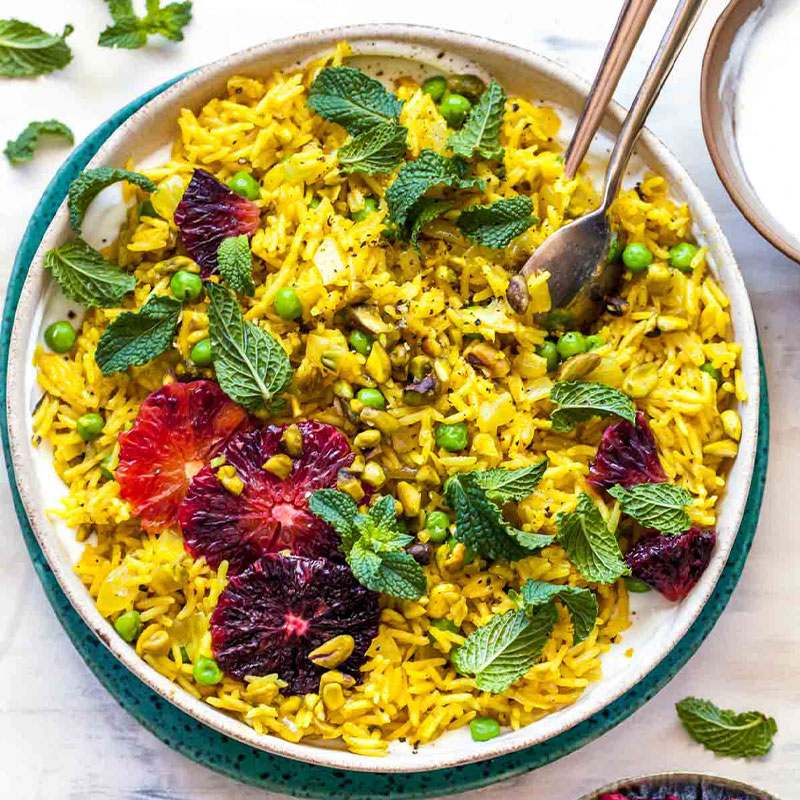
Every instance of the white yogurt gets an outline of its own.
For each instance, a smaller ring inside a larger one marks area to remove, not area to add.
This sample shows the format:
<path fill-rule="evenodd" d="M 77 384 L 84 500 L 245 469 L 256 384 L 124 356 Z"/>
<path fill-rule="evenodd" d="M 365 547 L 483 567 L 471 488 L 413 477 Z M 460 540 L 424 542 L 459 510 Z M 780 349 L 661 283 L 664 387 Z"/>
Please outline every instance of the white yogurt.
<path fill-rule="evenodd" d="M 791 233 L 800 236 L 800 158 L 796 157 L 800 128 L 800 106 L 796 98 L 797 79 L 800 74 L 800 2 L 796 0 L 772 0 L 760 13 L 742 62 L 736 94 L 734 123 L 736 140 L 743 167 L 753 188 L 766 208 Z"/>

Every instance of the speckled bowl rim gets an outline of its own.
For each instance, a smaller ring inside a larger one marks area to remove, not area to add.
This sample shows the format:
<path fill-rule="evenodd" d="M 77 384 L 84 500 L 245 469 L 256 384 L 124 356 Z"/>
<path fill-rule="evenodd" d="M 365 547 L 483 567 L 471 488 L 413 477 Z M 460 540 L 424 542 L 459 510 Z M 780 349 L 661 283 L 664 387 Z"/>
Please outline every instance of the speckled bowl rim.
<path fill-rule="evenodd" d="M 728 496 L 726 503 L 735 505 L 735 524 L 725 542 L 721 542 L 706 576 L 690 598 L 692 612 L 664 645 L 659 656 L 613 693 L 605 695 L 601 706 L 583 708 L 579 714 L 561 711 L 558 726 L 545 735 L 534 724 L 472 751 L 445 758 L 433 748 L 422 748 L 413 759 L 399 765 L 391 755 L 383 759 L 370 759 L 347 752 L 287 742 L 276 737 L 259 735 L 245 725 L 190 696 L 151 668 L 114 634 L 108 622 L 102 619 L 83 587 L 76 591 L 69 581 L 75 575 L 59 561 L 46 531 L 43 510 L 33 502 L 32 477 L 23 460 L 29 434 L 24 406 L 14 394 L 20 378 L 29 318 L 20 322 L 20 310 L 29 311 L 37 303 L 42 275 L 41 254 L 59 240 L 58 223 L 64 231 L 65 207 L 60 208 L 43 239 L 21 293 L 9 348 L 9 366 L 6 386 L 11 455 L 22 501 L 42 550 L 65 593 L 88 626 L 129 670 L 155 691 L 187 713 L 226 735 L 261 750 L 321 766 L 373 772 L 416 772 L 485 760 L 511 753 L 552 738 L 596 714 L 618 698 L 657 666 L 697 619 L 724 566 L 744 509 L 755 458 L 758 424 L 760 378 L 755 327 L 744 283 L 723 233 L 699 190 L 670 152 L 651 134 L 644 130 L 640 145 L 665 169 L 671 181 L 687 199 L 718 260 L 728 273 L 725 288 L 742 315 L 737 337 L 746 347 L 750 420 L 736 466 L 745 472 L 737 497 Z M 409 25 L 376 25 L 321 31 L 272 42 L 220 60 L 178 81 L 126 120 L 90 161 L 90 165 L 103 163 L 104 154 L 121 138 L 134 133 L 139 122 L 165 105 L 186 87 L 196 86 L 223 74 L 229 74 L 264 55 L 287 52 L 302 45 L 310 54 L 344 38 L 354 43 L 381 40 L 444 48 L 452 52 L 467 51 L 478 61 L 491 55 L 523 63 L 531 71 L 574 92 L 585 93 L 588 86 L 556 63 L 521 49 L 471 35 Z M 618 127 L 623 111 L 616 105 L 608 111 L 611 127 Z"/>

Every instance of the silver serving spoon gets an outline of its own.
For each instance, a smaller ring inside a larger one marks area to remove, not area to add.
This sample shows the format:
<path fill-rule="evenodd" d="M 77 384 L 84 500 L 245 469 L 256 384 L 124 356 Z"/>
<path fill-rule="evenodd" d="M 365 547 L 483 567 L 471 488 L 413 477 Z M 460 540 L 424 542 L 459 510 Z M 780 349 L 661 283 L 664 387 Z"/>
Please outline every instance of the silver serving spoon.
<path fill-rule="evenodd" d="M 612 236 L 607 217 L 607 212 L 619 190 L 622 178 L 639 133 L 706 0 L 681 0 L 664 35 L 623 124 L 608 164 L 602 200 L 597 209 L 557 230 L 532 254 L 519 273 L 511 281 L 507 290 L 507 299 L 512 308 L 521 313 L 526 310 L 529 302 L 527 279 L 533 273 L 548 271 L 552 310 L 546 314 L 537 315 L 537 321 L 544 326 L 561 329 L 586 327 L 604 310 L 606 298 L 614 294 L 619 285 L 622 268 L 620 262 L 608 264 L 607 257 Z M 604 58 L 605 63 L 613 44 L 613 38 Z"/>

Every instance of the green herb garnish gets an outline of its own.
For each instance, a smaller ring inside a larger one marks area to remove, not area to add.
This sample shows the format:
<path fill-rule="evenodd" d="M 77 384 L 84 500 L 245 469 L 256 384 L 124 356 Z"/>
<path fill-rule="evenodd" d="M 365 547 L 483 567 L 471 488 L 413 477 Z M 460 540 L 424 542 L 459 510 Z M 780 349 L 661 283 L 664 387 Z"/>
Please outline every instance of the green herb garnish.
<path fill-rule="evenodd" d="M 572 562 L 585 580 L 603 584 L 611 583 L 623 575 L 631 574 L 623 559 L 616 536 L 607 526 L 598 508 L 587 493 L 580 493 L 575 511 L 559 513 L 556 518 L 559 542 Z"/>
<path fill-rule="evenodd" d="M 61 35 L 52 35 L 29 23 L 14 19 L 0 20 L 0 75 L 8 77 L 33 77 L 64 68 L 72 60 L 72 53 L 65 40 L 74 30 L 71 25 L 66 25 Z"/>
<path fill-rule="evenodd" d="M 646 528 L 653 528 L 666 535 L 674 535 L 679 534 L 691 527 L 691 521 L 685 509 L 692 501 L 692 495 L 685 489 L 669 483 L 645 483 L 635 485 L 628 490 L 618 484 L 608 490 L 609 494 L 621 502 L 621 511 L 631 517 Z"/>
<path fill-rule="evenodd" d="M 571 431 L 577 422 L 585 421 L 595 416 L 616 415 L 634 424 L 636 416 L 636 410 L 632 401 L 621 391 L 602 383 L 579 381 L 569 381 L 565 382 L 556 382 L 551 390 L 550 399 L 557 407 L 551 414 L 552 430 L 559 432 Z"/>
<path fill-rule="evenodd" d="M 135 278 L 115 266 L 80 238 L 48 252 L 44 256 L 44 267 L 48 269 L 59 284 L 66 297 L 82 306 L 113 307 L 118 306 L 125 294 L 133 290 L 136 284 Z"/>
<path fill-rule="evenodd" d="M 309 500 L 309 510 L 334 527 L 341 537 L 343 551 L 348 564 L 357 580 L 369 589 L 400 598 L 417 599 L 425 593 L 427 586 L 426 579 L 421 567 L 404 548 L 413 541 L 412 537 L 402 531 L 397 522 L 394 498 L 387 496 L 378 498 L 364 515 L 360 513 L 354 500 L 345 493 L 330 489 L 323 489 L 314 493 Z"/>
<path fill-rule="evenodd" d="M 460 130 L 450 135 L 447 146 L 457 155 L 470 160 L 476 154 L 485 159 L 502 160 L 505 151 L 499 142 L 506 99 L 505 91 L 494 79 L 481 96 L 477 104 L 472 108 L 464 125 Z"/>
<path fill-rule="evenodd" d="M 191 21 L 192 1 L 170 3 L 162 8 L 159 0 L 147 0 L 145 17 L 139 18 L 134 12 L 132 0 L 105 0 L 111 14 L 114 24 L 101 31 L 98 42 L 100 46 L 127 49 L 137 49 L 145 46 L 149 35 L 160 35 L 171 41 L 183 41 L 183 28 Z"/>
<path fill-rule="evenodd" d="M 64 138 L 71 146 L 74 142 L 74 135 L 70 128 L 62 122 L 53 119 L 44 121 L 37 121 L 29 123 L 16 139 L 8 141 L 4 150 L 5 155 L 12 164 L 18 164 L 29 161 L 33 158 L 40 136 L 58 136 Z"/>
<path fill-rule="evenodd" d="M 533 204 L 530 198 L 522 195 L 510 198 L 504 198 L 486 206 L 474 206 L 463 211 L 458 218 L 457 224 L 462 233 L 470 239 L 488 247 L 500 249 L 507 247 L 513 239 L 538 222 L 538 218 L 533 213 Z"/>
<path fill-rule="evenodd" d="M 739 713 L 729 710 L 721 709 L 708 700 L 692 697 L 688 697 L 676 704 L 677 713 L 684 727 L 693 739 L 718 755 L 740 758 L 754 758 L 766 755 L 772 748 L 773 738 L 778 729 L 775 720 L 758 711 Z"/>
<path fill-rule="evenodd" d="M 148 192 L 153 192 L 156 188 L 156 184 L 145 176 L 138 173 L 126 170 L 107 167 L 97 167 L 83 172 L 71 182 L 68 193 L 69 220 L 71 226 L 76 232 L 80 232 L 84 216 L 90 204 L 101 191 L 113 184 L 123 180 L 133 184 Z"/>
<path fill-rule="evenodd" d="M 409 226 L 410 230 L 409 241 L 419 251 L 419 239 L 423 226 L 443 215 L 453 207 L 453 202 L 448 200 L 441 200 L 430 198 L 423 198 L 418 201 L 409 217 Z"/>
<path fill-rule="evenodd" d="M 359 172 L 369 174 L 380 174 L 390 172 L 403 161 L 406 152 L 408 131 L 405 127 L 390 123 L 382 123 L 371 128 L 346 141 L 336 153 L 342 172 L 347 173 Z"/>
<path fill-rule="evenodd" d="M 217 251 L 218 267 L 220 274 L 225 282 L 236 291 L 247 296 L 253 296 L 255 289 L 252 276 L 252 254 L 248 237 L 245 233 L 239 236 L 228 237 L 221 242 Z"/>
<path fill-rule="evenodd" d="M 131 366 L 143 365 L 165 352 L 172 344 L 183 303 L 169 296 L 151 296 L 143 307 L 136 312 L 123 312 L 105 330 L 98 343 L 94 358 L 105 376 L 124 370 Z"/>
<path fill-rule="evenodd" d="M 573 644 L 578 644 L 586 639 L 595 627 L 598 614 L 598 605 L 594 593 L 587 588 L 554 584 L 530 579 L 522 586 L 521 601 L 524 609 L 534 610 L 557 599 L 561 600 L 571 615 L 574 631 Z"/>

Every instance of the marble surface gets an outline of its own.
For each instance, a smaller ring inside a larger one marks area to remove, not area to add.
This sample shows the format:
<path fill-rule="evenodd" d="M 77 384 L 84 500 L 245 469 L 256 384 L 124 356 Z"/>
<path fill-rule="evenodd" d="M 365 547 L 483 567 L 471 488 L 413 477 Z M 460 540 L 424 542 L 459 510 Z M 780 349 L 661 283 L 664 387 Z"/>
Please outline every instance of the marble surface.
<path fill-rule="evenodd" d="M 757 537 L 738 590 L 712 634 L 682 672 L 655 699 L 614 730 L 567 758 L 522 777 L 462 796 L 466 799 L 503 800 L 521 796 L 568 800 L 615 778 L 664 770 L 706 771 L 749 781 L 785 799 L 796 797 L 800 778 L 800 630 L 792 615 L 800 575 L 796 454 L 800 445 L 797 399 L 800 394 L 800 346 L 796 332 L 800 295 L 800 269 L 761 239 L 732 205 L 714 171 L 702 138 L 698 105 L 700 65 L 705 42 L 724 0 L 711 0 L 650 119 L 650 126 L 680 158 L 709 199 L 731 241 L 750 290 L 766 358 L 772 414 L 771 455 L 765 501 Z M 295 0 L 281 6 L 249 0 L 194 0 L 195 17 L 182 44 L 155 43 L 140 51 L 109 51 L 94 45 L 107 17 L 101 0 L 65 4 L 62 0 L 29 0 L 12 13 L 55 31 L 69 21 L 77 28 L 69 40 L 76 58 L 64 72 L 30 81 L 0 80 L 0 141 L 15 137 L 30 120 L 57 117 L 71 125 L 79 139 L 127 101 L 172 75 L 260 41 L 315 28 L 376 21 L 413 22 L 469 31 L 512 42 L 557 59 L 585 77 L 592 77 L 619 8 L 618 0 L 559 0 L 553 3 L 508 1 L 500 6 L 485 3 L 366 0 Z M 73 649 L 51 611 L 28 560 L 12 507 L 4 472 L 0 477 L 0 677 L 5 690 L 0 695 L 0 798 L 63 800 L 184 800 L 214 800 L 234 795 L 241 800 L 278 797 L 234 783 L 176 754 L 138 725 L 103 689 Z M 758 708 L 776 717 L 780 730 L 772 755 L 758 762 L 722 760 L 691 742 L 681 729 L 673 709 L 674 702 L 692 693 L 740 710 Z M 53 147 L 26 166 L 12 168 L 0 157 L 0 295 L 4 290 L 13 257 L 31 211 L 65 152 Z M 630 101 L 675 3 L 663 0 L 655 10 L 616 97 Z M 4 1 L 0 17 L 13 11 Z"/>

